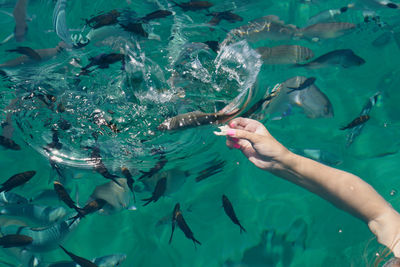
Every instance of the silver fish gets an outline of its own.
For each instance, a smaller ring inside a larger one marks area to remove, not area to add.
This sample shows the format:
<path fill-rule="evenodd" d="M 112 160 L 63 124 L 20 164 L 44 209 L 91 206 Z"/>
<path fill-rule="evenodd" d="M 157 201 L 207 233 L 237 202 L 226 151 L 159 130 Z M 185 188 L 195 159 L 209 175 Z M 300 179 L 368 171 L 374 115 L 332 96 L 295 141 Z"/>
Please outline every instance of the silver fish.
<path fill-rule="evenodd" d="M 304 67 L 308 68 L 313 69 L 323 68 L 331 66 L 340 66 L 344 68 L 347 68 L 355 66 L 359 66 L 365 64 L 365 60 L 359 56 L 354 53 L 351 49 L 338 49 L 340 50 L 335 50 L 327 53 L 317 58 L 312 61 L 305 64 L 296 64 L 296 67 Z"/>
<path fill-rule="evenodd" d="M 356 25 L 352 23 L 342 22 L 330 22 L 326 23 L 319 23 L 303 28 L 300 29 L 298 35 L 305 38 L 310 39 L 316 38 L 321 39 L 327 39 L 336 38 L 345 34 L 356 28 Z"/>
<path fill-rule="evenodd" d="M 52 250 L 58 247 L 58 244 L 62 242 L 70 232 L 74 230 L 78 225 L 80 221 L 80 218 L 77 218 L 72 224 L 70 219 L 74 217 L 75 214 L 72 215 L 69 215 L 67 219 L 56 223 L 50 226 L 41 228 L 32 228 L 27 226 L 21 225 L 9 225 L 0 227 L 0 231 L 4 234 L 16 234 L 16 233 L 32 237 L 33 241 L 30 245 L 26 246 L 26 250 L 36 252 L 42 252 Z"/>
<path fill-rule="evenodd" d="M 114 267 L 121 264 L 126 260 L 126 254 L 111 254 L 113 255 L 109 255 L 92 259 L 91 261 L 97 265 L 99 267 Z"/>
<path fill-rule="evenodd" d="M 56 207 L 44 206 L 29 204 L 11 204 L 0 207 L 0 215 L 4 215 L 22 217 L 32 220 L 41 224 L 46 224 L 53 223 L 60 220 L 60 219 L 64 218 L 67 213 L 64 207 Z"/>
<path fill-rule="evenodd" d="M 18 194 L 11 192 L 4 192 L 4 191 L 0 193 L 0 207 L 1 205 L 16 204 L 26 204 L 30 201 L 24 197 Z"/>
<path fill-rule="evenodd" d="M 287 110 L 291 108 L 293 105 L 301 108 L 308 118 L 334 117 L 333 108 L 327 96 L 314 84 L 312 84 L 307 88 L 300 90 L 291 91 L 289 88 L 296 88 L 303 84 L 307 77 L 301 76 L 296 76 L 287 80 L 278 86 L 279 90 L 266 107 L 265 104 L 263 108 L 265 114 L 287 114 Z"/>
<path fill-rule="evenodd" d="M 303 62 L 308 60 L 314 57 L 314 53 L 309 48 L 297 45 L 279 45 L 281 46 L 269 47 L 260 47 L 256 49 L 260 54 L 263 60 L 264 64 L 293 64 Z"/>
<path fill-rule="evenodd" d="M 315 15 L 309 18 L 308 23 L 308 25 L 312 25 L 317 23 L 326 22 L 331 22 L 338 16 L 346 12 L 349 8 L 353 8 L 354 6 L 354 4 L 347 4 L 349 5 L 336 9 L 330 9 L 322 11 Z"/>
<path fill-rule="evenodd" d="M 255 42 L 266 39 L 275 40 L 289 40 L 293 38 L 297 34 L 299 30 L 295 25 L 287 24 L 280 20 L 277 16 L 273 15 L 269 15 L 250 21 L 248 24 L 232 30 L 229 34 L 231 37 L 234 36 L 244 38 L 250 42 Z"/>

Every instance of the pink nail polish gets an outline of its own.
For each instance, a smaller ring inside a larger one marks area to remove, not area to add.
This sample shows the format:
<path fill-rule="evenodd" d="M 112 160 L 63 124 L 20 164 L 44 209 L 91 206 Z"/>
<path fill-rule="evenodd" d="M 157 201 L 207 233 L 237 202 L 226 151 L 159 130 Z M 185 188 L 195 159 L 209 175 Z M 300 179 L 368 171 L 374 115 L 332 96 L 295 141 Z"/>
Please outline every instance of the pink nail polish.
<path fill-rule="evenodd" d="M 227 135 L 230 136 L 234 136 L 235 134 L 235 130 L 234 129 L 230 129 L 227 131 Z"/>
<path fill-rule="evenodd" d="M 234 122 L 230 122 L 229 125 L 231 128 L 235 127 L 235 123 Z"/>
<path fill-rule="evenodd" d="M 231 137 L 231 140 L 236 143 L 240 140 L 237 138 Z"/>
<path fill-rule="evenodd" d="M 240 147 L 240 145 L 236 143 L 232 146 L 234 146 L 234 148 L 239 149 Z"/>

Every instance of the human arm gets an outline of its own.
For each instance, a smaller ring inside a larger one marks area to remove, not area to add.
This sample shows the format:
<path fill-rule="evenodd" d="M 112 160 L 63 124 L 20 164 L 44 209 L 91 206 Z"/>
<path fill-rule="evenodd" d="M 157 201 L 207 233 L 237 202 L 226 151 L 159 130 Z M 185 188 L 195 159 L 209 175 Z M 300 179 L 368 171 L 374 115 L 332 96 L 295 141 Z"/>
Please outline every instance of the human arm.
<path fill-rule="evenodd" d="M 371 231 L 377 236 L 378 242 L 390 248 L 396 257 L 400 256 L 400 215 L 367 183 L 358 177 L 350 173 L 333 168 L 304 157 L 292 153 L 276 140 L 261 123 L 250 119 L 238 118 L 231 121 L 229 125 L 230 129 L 227 130 L 227 145 L 232 148 L 240 149 L 247 158 L 258 167 L 298 185 L 316 194 L 342 209 L 349 212 L 367 223 Z"/>

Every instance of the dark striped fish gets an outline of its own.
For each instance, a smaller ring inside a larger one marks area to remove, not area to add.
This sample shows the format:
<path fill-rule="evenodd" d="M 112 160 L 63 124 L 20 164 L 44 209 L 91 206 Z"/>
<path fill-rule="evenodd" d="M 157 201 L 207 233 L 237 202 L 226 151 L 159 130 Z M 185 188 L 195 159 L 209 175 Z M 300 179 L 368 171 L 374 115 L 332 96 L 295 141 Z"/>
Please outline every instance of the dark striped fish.
<path fill-rule="evenodd" d="M 314 57 L 314 53 L 309 48 L 297 45 L 279 45 L 281 46 L 269 47 L 261 47 L 257 48 L 258 53 L 260 53 L 262 59 L 264 64 L 294 64 L 306 61 Z"/>
<path fill-rule="evenodd" d="M 5 182 L 3 183 L 1 189 L 0 187 L 0 192 L 4 192 L 3 191 L 7 192 L 14 188 L 24 184 L 25 183 L 31 179 L 36 173 L 36 171 L 27 171 L 25 172 L 19 173 L 12 176 Z"/>
<path fill-rule="evenodd" d="M 370 119 L 370 116 L 368 115 L 362 115 L 356 118 L 351 122 L 347 125 L 339 129 L 341 130 L 350 129 L 362 124 L 363 124 Z"/>
<path fill-rule="evenodd" d="M 183 11 L 194 11 L 204 9 L 208 9 L 213 6 L 213 4 L 207 1 L 193 1 L 181 3 L 177 3 L 174 1 L 170 1 L 173 3 L 177 6 L 181 8 L 182 8 Z"/>
<path fill-rule="evenodd" d="M 87 25 L 92 28 L 95 29 L 97 29 L 104 26 L 114 25 L 114 24 L 118 23 L 118 18 L 119 18 L 121 14 L 119 11 L 115 10 L 112 10 L 108 12 L 103 14 L 101 14 L 96 16 L 85 20 Z"/>
<path fill-rule="evenodd" d="M 152 12 L 141 18 L 142 21 L 147 22 L 151 20 L 162 18 L 172 15 L 172 12 L 167 10 L 159 10 Z"/>
<path fill-rule="evenodd" d="M 242 225 L 240 223 L 233 208 L 233 206 L 229 199 L 224 195 L 222 196 L 222 201 L 223 207 L 225 212 L 232 221 L 232 222 L 240 227 L 240 233 L 242 233 L 242 231 L 246 232 L 246 231 Z"/>

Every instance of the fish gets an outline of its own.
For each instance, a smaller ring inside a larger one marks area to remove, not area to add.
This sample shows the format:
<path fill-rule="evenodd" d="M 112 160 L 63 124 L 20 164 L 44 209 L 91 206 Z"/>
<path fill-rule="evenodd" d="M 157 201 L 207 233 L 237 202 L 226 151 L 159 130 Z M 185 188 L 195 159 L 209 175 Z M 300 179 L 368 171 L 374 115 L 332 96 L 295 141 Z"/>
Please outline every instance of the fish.
<path fill-rule="evenodd" d="M 323 22 L 330 22 L 335 18 L 340 15 L 346 12 L 350 8 L 352 8 L 356 5 L 352 4 L 347 4 L 349 5 L 336 9 L 331 9 L 325 10 L 309 18 L 308 23 L 306 24 L 311 25 Z"/>
<path fill-rule="evenodd" d="M 167 17 L 173 14 L 171 11 L 165 10 L 159 10 L 152 12 L 141 18 L 142 21 L 147 22 L 151 20 L 158 19 L 162 18 Z"/>
<path fill-rule="evenodd" d="M 26 24 L 27 18 L 26 13 L 28 0 L 18 0 L 15 6 L 13 11 L 13 15 L 15 20 L 15 24 L 14 35 L 17 42 L 21 42 L 25 40 L 25 36 L 27 32 L 28 28 L 27 22 Z"/>
<path fill-rule="evenodd" d="M 34 240 L 30 237 L 25 235 L 15 234 L 7 234 L 9 235 L 4 235 L 1 237 L 0 238 L 0 246 L 3 246 L 3 248 L 18 247 L 24 247 L 27 245 L 31 244 L 33 241 Z"/>
<path fill-rule="evenodd" d="M 196 182 L 199 182 L 205 179 L 222 171 L 224 166 L 225 166 L 226 162 L 225 160 L 214 160 L 212 166 L 209 167 L 199 172 L 196 178 L 195 179 Z"/>
<path fill-rule="evenodd" d="M 154 190 L 151 197 L 144 199 L 142 200 L 144 201 L 148 201 L 142 206 L 145 206 L 152 202 L 157 202 L 160 197 L 163 196 L 166 190 L 166 187 L 167 181 L 166 177 L 164 177 L 158 180 Z"/>
<path fill-rule="evenodd" d="M 24 204 L 9 204 L 4 206 L 0 206 L 0 215 L 14 216 L 19 217 L 23 217 L 41 224 L 45 224 L 45 225 L 56 222 L 60 220 L 66 216 L 67 212 L 63 207 L 53 207 L 49 206 L 35 205 L 26 203 Z"/>
<path fill-rule="evenodd" d="M 240 227 L 240 233 L 242 233 L 242 231 L 246 232 L 245 228 L 241 225 L 239 221 L 233 208 L 232 204 L 225 194 L 222 197 L 222 201 L 223 207 L 225 212 L 232 221 L 232 222 Z"/>
<path fill-rule="evenodd" d="M 371 44 L 376 47 L 382 47 L 386 45 L 391 41 L 393 34 L 393 32 L 391 31 L 385 31 L 376 38 L 373 40 Z"/>
<path fill-rule="evenodd" d="M 298 34 L 299 30 L 295 25 L 287 24 L 280 20 L 278 16 L 272 15 L 268 15 L 251 21 L 247 24 L 235 29 L 230 31 L 226 40 L 225 43 L 229 41 L 234 36 L 241 38 L 245 38 L 248 42 L 257 42 L 261 40 L 275 40 L 277 41 L 290 40 Z"/>
<path fill-rule="evenodd" d="M 94 147 L 92 150 L 90 163 L 91 163 L 94 165 L 93 170 L 102 175 L 104 178 L 109 179 L 116 183 L 118 185 L 120 185 L 121 184 L 115 179 L 119 177 L 110 173 L 104 164 L 102 160 L 102 158 L 100 154 L 100 150 L 98 147 Z"/>
<path fill-rule="evenodd" d="M 5 148 L 13 150 L 20 150 L 21 148 L 20 146 L 11 139 L 7 137 L 0 135 L 0 145 L 4 147 Z"/>
<path fill-rule="evenodd" d="M 176 2 L 171 0 L 172 3 L 179 7 L 184 11 L 195 11 L 204 9 L 208 9 L 213 6 L 213 3 L 206 1 L 192 1 L 188 2 L 176 3 Z"/>
<path fill-rule="evenodd" d="M 46 145 L 48 146 L 44 147 L 47 149 L 51 148 L 49 149 L 53 149 L 60 150 L 62 147 L 62 143 L 60 143 L 57 130 L 56 129 L 52 129 L 52 142 Z"/>
<path fill-rule="evenodd" d="M 195 238 L 193 233 L 187 224 L 184 218 L 180 209 L 178 208 L 180 207 L 179 205 L 174 215 L 175 217 L 175 221 L 178 227 L 180 228 L 187 238 L 192 240 L 196 249 L 196 243 L 200 245 L 202 244 Z M 176 206 L 175 207 L 176 209 Z"/>
<path fill-rule="evenodd" d="M 255 50 L 260 54 L 264 64 L 293 64 L 306 61 L 314 57 L 314 53 L 309 48 L 297 45 L 279 45 L 281 46 L 269 47 L 260 47 Z"/>
<path fill-rule="evenodd" d="M 295 67 L 304 67 L 312 69 L 324 68 L 330 66 L 340 66 L 344 68 L 347 68 L 355 66 L 360 66 L 365 64 L 365 60 L 359 56 L 354 53 L 351 49 L 341 49 L 337 50 L 334 50 L 323 55 L 317 58 L 310 62 L 303 64 L 296 64 Z"/>
<path fill-rule="evenodd" d="M 304 38 L 311 39 L 315 38 L 322 39 L 330 39 L 339 37 L 347 33 L 356 28 L 356 25 L 352 23 L 342 22 L 328 22 L 326 23 L 319 23 L 315 24 L 302 28 L 298 31 L 297 36 Z"/>
<path fill-rule="evenodd" d="M 94 199 L 88 203 L 82 208 L 80 208 L 78 214 L 73 217 L 68 219 L 72 221 L 69 224 L 69 226 L 73 224 L 77 220 L 85 217 L 85 216 L 100 210 L 103 206 L 107 203 L 106 200 L 100 199 Z"/>
<path fill-rule="evenodd" d="M 212 16 L 211 20 L 209 22 L 210 25 L 215 26 L 219 24 L 221 20 L 225 20 L 231 23 L 234 23 L 239 21 L 243 21 L 243 18 L 240 16 L 231 12 L 232 11 L 225 11 L 221 12 L 213 12 L 205 15 L 208 16 Z"/>
<path fill-rule="evenodd" d="M 32 59 L 36 61 L 41 61 L 41 56 L 36 51 L 29 47 L 24 47 L 20 46 L 15 49 L 5 50 L 8 52 L 16 52 L 27 56 Z"/>
<path fill-rule="evenodd" d="M 64 202 L 68 207 L 73 209 L 77 211 L 79 213 L 80 211 L 76 204 L 72 199 L 67 191 L 61 183 L 57 181 L 55 181 L 53 185 L 54 185 L 54 190 L 57 194 L 60 200 Z"/>
<path fill-rule="evenodd" d="M 147 172 L 139 171 L 143 174 L 138 178 L 139 180 L 150 177 L 157 173 L 165 166 L 168 161 L 164 154 L 162 154 L 159 159 L 156 163 L 154 167 L 153 167 Z"/>
<path fill-rule="evenodd" d="M 95 188 L 90 196 L 89 201 L 100 199 L 105 201 L 105 204 L 101 208 L 106 214 L 110 214 L 119 211 L 123 209 L 129 209 L 130 200 L 131 198 L 130 194 L 130 190 L 128 186 L 125 178 L 117 178 L 117 180 L 120 185 L 118 185 L 112 181 L 96 186 Z"/>
<path fill-rule="evenodd" d="M 98 267 L 98 265 L 92 262 L 91 261 L 76 255 L 66 250 L 63 246 L 59 245 L 60 248 L 76 263 L 83 267 Z"/>
<path fill-rule="evenodd" d="M 77 227 L 80 221 L 79 218 L 72 223 L 67 223 L 71 219 L 71 215 L 68 215 L 66 219 L 58 222 L 56 222 L 49 226 L 38 228 L 34 228 L 26 226 L 19 224 L 1 225 L 0 230 L 4 235 L 11 234 L 19 234 L 28 236 L 32 238 L 33 242 L 26 246 L 26 250 L 34 252 L 42 252 L 51 250 L 57 247 L 57 244 L 65 239 L 67 235 Z"/>
<path fill-rule="evenodd" d="M 108 255 L 91 259 L 91 262 L 98 265 L 98 267 L 112 267 L 119 266 L 126 259 L 126 255 L 124 254 L 111 254 L 113 255 Z M 48 266 L 49 267 L 76 267 L 78 266 L 76 262 L 72 261 L 62 261 L 54 263 L 53 263 Z"/>
<path fill-rule="evenodd" d="M 174 208 L 173 210 L 171 224 L 172 227 L 171 234 L 169 241 L 169 244 L 171 244 L 173 236 L 174 231 L 177 223 L 177 219 L 178 213 L 182 212 L 180 210 L 180 205 L 181 204 L 177 203 Z"/>
<path fill-rule="evenodd" d="M 0 192 L 4 192 L 3 191 L 7 192 L 13 189 L 14 188 L 22 185 L 31 179 L 36 173 L 36 171 L 24 171 L 26 172 L 19 173 L 12 176 L 6 181 L 3 183 L 1 189 L 0 187 Z"/>
<path fill-rule="evenodd" d="M 65 43 L 66 47 L 70 47 L 69 48 L 73 47 L 72 40 L 66 21 L 66 12 L 67 0 L 57 0 L 55 7 L 54 7 L 52 20 L 53 28 L 55 31 L 58 37 Z M 79 48 L 79 46 L 75 46 L 75 48 Z"/>
<path fill-rule="evenodd" d="M 95 16 L 88 20 L 88 19 L 85 20 L 87 25 L 92 28 L 95 29 L 97 29 L 104 26 L 108 26 L 113 25 L 118 23 L 118 18 L 120 17 L 121 13 L 118 11 L 114 9 L 106 13 Z"/>
<path fill-rule="evenodd" d="M 107 54 L 103 53 L 92 58 L 91 56 L 89 59 L 90 63 L 81 69 L 81 73 L 78 75 L 86 74 L 89 72 L 88 69 L 94 66 L 96 66 L 101 69 L 104 69 L 109 67 L 109 65 L 121 61 L 122 65 L 122 69 L 124 69 L 125 63 L 125 54 L 113 53 Z"/>
<path fill-rule="evenodd" d="M 344 130 L 353 128 L 359 125 L 366 123 L 370 118 L 370 116 L 368 115 L 360 115 L 360 116 L 356 118 L 347 125 L 345 126 L 340 128 L 340 130 Z"/>
<path fill-rule="evenodd" d="M 0 207 L 1 205 L 16 204 L 26 204 L 30 201 L 28 199 L 18 194 L 11 192 L 1 192 L 0 195 Z"/>
<path fill-rule="evenodd" d="M 212 50 L 216 53 L 218 53 L 219 49 L 220 49 L 219 44 L 219 43 L 220 42 L 211 40 L 209 41 L 202 42 L 205 44 Z"/>
<path fill-rule="evenodd" d="M 133 33 L 146 38 L 150 36 L 149 35 L 144 29 L 142 23 L 138 22 L 130 22 L 126 24 L 119 23 L 121 24 L 119 24 L 125 31 Z"/>
<path fill-rule="evenodd" d="M 129 170 L 128 168 L 124 167 L 122 169 L 122 173 L 127 180 L 127 184 L 132 193 L 134 193 L 133 187 L 133 183 L 136 181 L 132 178 L 132 175 Z"/>
<path fill-rule="evenodd" d="M 298 86 L 300 87 L 289 87 L 287 86 L 288 89 L 292 89 L 286 94 L 288 94 L 297 90 L 302 90 L 307 88 L 312 85 L 313 85 L 316 80 L 316 78 L 315 77 L 311 77 L 309 78 L 308 78 L 303 82 Z"/>

